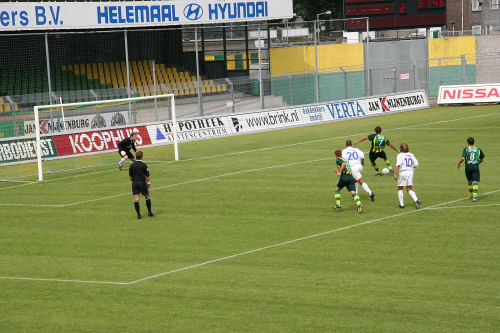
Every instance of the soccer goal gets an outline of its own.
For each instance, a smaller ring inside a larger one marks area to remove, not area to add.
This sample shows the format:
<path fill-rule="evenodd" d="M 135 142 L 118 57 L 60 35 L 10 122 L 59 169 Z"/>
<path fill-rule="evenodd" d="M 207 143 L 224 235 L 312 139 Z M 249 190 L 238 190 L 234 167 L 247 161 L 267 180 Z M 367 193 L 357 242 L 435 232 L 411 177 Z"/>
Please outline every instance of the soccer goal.
<path fill-rule="evenodd" d="M 161 123 L 168 128 L 170 140 L 163 140 L 162 144 L 171 143 L 173 147 L 173 159 L 178 161 L 177 127 L 174 94 L 159 95 L 85 102 L 62 103 L 58 104 L 34 106 L 32 117 L 27 117 L 23 122 L 24 131 L 19 137 L 0 140 L 0 180 L 19 182 L 34 180 L 42 181 L 47 174 L 84 169 L 101 166 L 117 164 L 120 159 L 118 151 L 118 143 L 133 133 L 137 133 L 136 150 L 158 144 L 149 133 Z M 164 161 L 171 160 L 166 150 L 156 152 L 155 159 Z M 152 156 L 145 154 L 145 161 L 151 161 Z"/>

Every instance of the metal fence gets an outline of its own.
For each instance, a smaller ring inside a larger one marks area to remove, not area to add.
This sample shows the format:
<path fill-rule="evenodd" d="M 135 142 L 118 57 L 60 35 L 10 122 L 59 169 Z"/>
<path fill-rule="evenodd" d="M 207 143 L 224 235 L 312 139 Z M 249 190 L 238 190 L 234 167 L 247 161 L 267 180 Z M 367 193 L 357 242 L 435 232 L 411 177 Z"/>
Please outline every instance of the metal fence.
<path fill-rule="evenodd" d="M 439 85 L 497 82 L 500 72 L 500 53 L 494 52 L 460 56 L 453 58 L 429 59 L 424 56 L 417 59 L 378 61 L 369 55 L 376 47 L 366 31 L 355 34 L 344 34 L 344 20 L 329 20 L 325 21 L 271 24 L 230 24 L 223 26 L 191 27 L 180 29 L 165 29 L 117 31 L 65 32 L 0 35 L 0 115 L 10 115 L 9 119 L 18 119 L 31 112 L 34 105 L 110 99 L 168 93 L 175 93 L 179 117 L 243 112 L 264 109 L 419 89 L 425 89 L 430 96 L 436 96 Z M 316 63 L 308 70 L 272 74 L 270 60 L 271 50 L 293 46 L 314 46 Z M 322 68 L 318 66 L 318 46 L 363 41 L 365 58 L 363 65 Z M 406 31 L 404 37 L 418 40 L 422 38 L 418 31 Z M 180 43 L 170 43 L 175 39 Z"/>

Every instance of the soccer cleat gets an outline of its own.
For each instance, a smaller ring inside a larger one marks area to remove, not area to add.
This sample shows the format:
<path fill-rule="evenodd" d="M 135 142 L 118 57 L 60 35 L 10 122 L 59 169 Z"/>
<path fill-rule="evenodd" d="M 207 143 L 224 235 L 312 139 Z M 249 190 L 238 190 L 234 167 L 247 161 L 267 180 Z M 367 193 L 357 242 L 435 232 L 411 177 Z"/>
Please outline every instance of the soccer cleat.
<path fill-rule="evenodd" d="M 406 207 L 404 206 L 398 205 L 397 208 L 403 209 Z"/>
<path fill-rule="evenodd" d="M 336 209 L 341 209 L 341 205 L 335 205 L 331 208 Z"/>
<path fill-rule="evenodd" d="M 373 203 L 375 195 L 373 192 L 370 194 L 370 198 Z"/>
<path fill-rule="evenodd" d="M 471 195 L 470 194 L 469 199 L 473 199 L 473 196 Z"/>
<path fill-rule="evenodd" d="M 118 165 L 119 170 L 122 170 L 122 165 L 120 162 Z"/>
<path fill-rule="evenodd" d="M 389 169 L 390 174 L 391 173 L 394 173 L 394 169 Z"/>
<path fill-rule="evenodd" d="M 142 218 L 141 215 L 138 215 L 137 218 L 140 219 Z"/>
<path fill-rule="evenodd" d="M 149 217 L 153 217 L 156 215 L 152 212 L 151 212 L 149 213 L 148 214 Z"/>
<path fill-rule="evenodd" d="M 377 172 L 375 176 L 383 176 L 383 175 L 380 171 L 378 174 Z"/>
<path fill-rule="evenodd" d="M 472 200 L 473 202 L 477 202 L 479 200 L 477 198 L 473 197 Z"/>
<path fill-rule="evenodd" d="M 357 212 L 358 214 L 362 213 L 362 209 L 363 205 L 362 204 L 357 207 Z"/>
<path fill-rule="evenodd" d="M 419 200 L 418 199 L 415 203 L 416 209 L 420 209 L 420 204 L 421 204 Z"/>

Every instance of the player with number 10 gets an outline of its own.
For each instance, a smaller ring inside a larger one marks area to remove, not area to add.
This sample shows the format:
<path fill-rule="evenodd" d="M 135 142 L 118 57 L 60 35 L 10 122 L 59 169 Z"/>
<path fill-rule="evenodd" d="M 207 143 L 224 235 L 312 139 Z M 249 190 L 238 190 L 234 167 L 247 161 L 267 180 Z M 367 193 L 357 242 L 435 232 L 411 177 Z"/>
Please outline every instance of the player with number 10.
<path fill-rule="evenodd" d="M 401 143 L 400 148 L 400 152 L 397 156 L 396 168 L 394 175 L 394 179 L 398 181 L 398 198 L 400 203 L 398 208 L 404 208 L 404 200 L 403 187 L 405 186 L 408 193 L 412 198 L 415 202 L 416 209 L 420 209 L 420 202 L 416 194 L 412 189 L 413 183 L 414 168 L 418 167 L 419 165 L 417 158 L 409 150 L 409 146 L 405 143 Z M 399 177 L 397 176 L 399 171 Z"/>

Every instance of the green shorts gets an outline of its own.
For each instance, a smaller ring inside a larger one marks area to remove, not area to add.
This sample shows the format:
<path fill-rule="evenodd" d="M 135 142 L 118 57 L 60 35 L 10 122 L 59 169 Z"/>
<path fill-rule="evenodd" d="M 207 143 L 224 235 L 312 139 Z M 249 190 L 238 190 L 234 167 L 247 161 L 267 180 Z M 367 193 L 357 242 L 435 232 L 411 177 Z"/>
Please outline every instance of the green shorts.
<path fill-rule="evenodd" d="M 339 189 L 340 190 L 345 187 L 346 187 L 348 191 L 355 191 L 355 181 L 352 175 L 342 174 L 337 184 L 337 186 Z"/>
<path fill-rule="evenodd" d="M 370 151 L 369 154 L 369 158 L 370 162 L 374 162 L 377 158 L 381 158 L 385 160 L 387 159 L 386 153 L 384 151 L 378 152 L 374 152 Z"/>
<path fill-rule="evenodd" d="M 465 174 L 468 181 L 475 181 L 479 182 L 480 180 L 480 176 L 479 165 L 477 164 L 470 164 L 465 166 Z"/>

